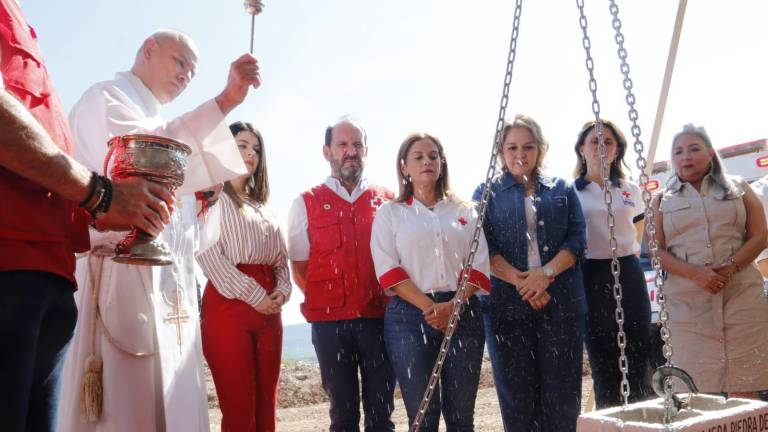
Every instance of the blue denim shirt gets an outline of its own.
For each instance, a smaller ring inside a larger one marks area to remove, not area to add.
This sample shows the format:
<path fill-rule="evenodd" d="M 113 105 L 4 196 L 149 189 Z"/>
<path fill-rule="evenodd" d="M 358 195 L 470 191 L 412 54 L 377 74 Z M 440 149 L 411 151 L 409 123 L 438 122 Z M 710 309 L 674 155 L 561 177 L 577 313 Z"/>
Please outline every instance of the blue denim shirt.
<path fill-rule="evenodd" d="M 576 255 L 578 263 L 586 247 L 586 233 L 585 222 L 577 195 L 572 185 L 568 185 L 562 178 L 542 177 L 536 184 L 535 201 L 536 205 L 538 250 L 543 264 L 547 263 L 562 249 L 567 249 Z M 490 257 L 499 254 L 520 271 L 528 271 L 527 228 L 524 203 L 525 189 L 523 184 L 517 183 L 507 171 L 493 180 L 483 228 L 487 239 Z M 514 286 L 500 279 L 491 277 L 492 290 L 490 295 L 483 299 L 483 307 L 486 312 L 501 313 L 512 318 L 522 318 L 540 314 L 556 319 L 581 317 L 586 311 L 586 302 L 581 270 L 578 264 L 559 274 L 548 288 L 551 300 L 542 311 L 537 312 L 521 299 Z M 484 188 L 482 183 L 475 191 L 473 199 L 479 201 Z"/>

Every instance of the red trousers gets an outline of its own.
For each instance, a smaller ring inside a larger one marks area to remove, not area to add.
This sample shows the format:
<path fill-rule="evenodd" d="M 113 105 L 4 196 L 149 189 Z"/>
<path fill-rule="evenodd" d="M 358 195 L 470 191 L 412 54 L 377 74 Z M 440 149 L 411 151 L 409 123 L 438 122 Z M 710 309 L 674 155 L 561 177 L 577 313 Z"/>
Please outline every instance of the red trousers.
<path fill-rule="evenodd" d="M 203 294 L 201 318 L 203 352 L 210 368 L 219 400 L 222 417 L 222 432 L 275 432 L 277 395 L 282 347 L 282 324 L 280 314 L 266 315 L 260 313 L 243 301 L 224 298 L 209 281 Z M 274 290 L 275 280 L 271 267 L 265 265 L 239 264 L 238 269 L 254 279 L 270 293 Z"/>

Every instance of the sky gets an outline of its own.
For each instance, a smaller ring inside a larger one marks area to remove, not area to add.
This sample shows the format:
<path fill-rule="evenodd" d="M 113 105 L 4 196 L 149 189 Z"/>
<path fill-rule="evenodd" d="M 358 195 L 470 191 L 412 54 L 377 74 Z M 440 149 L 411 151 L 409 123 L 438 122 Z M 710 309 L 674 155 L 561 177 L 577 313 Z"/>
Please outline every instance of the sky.
<path fill-rule="evenodd" d="M 322 156 L 324 128 L 344 114 L 356 117 L 367 130 L 369 151 L 365 174 L 371 181 L 397 190 L 395 160 L 398 146 L 409 133 L 422 130 L 438 137 L 445 147 L 454 192 L 466 199 L 484 178 L 489 161 L 505 69 L 515 1 L 511 0 L 385 0 L 267 0 L 264 12 L 256 17 L 254 55 L 259 59 L 263 84 L 226 118 L 253 122 L 264 135 L 272 194 L 271 205 L 284 223 L 292 201 L 303 191 L 322 182 L 331 170 Z M 163 109 L 168 120 L 216 96 L 224 87 L 230 63 L 249 49 L 250 17 L 237 0 L 134 0 L 122 3 L 109 0 L 69 1 L 21 0 L 22 9 L 35 29 L 57 89 L 67 110 L 95 82 L 113 78 L 115 72 L 129 69 L 142 40 L 158 28 L 173 28 L 189 34 L 200 47 L 197 75 L 185 93 Z M 656 159 L 668 159 L 671 137 L 687 123 L 705 126 L 717 148 L 767 137 L 768 63 L 768 3 L 763 0 L 689 1 Z M 546 170 L 555 176 L 570 177 L 575 161 L 573 148 L 580 126 L 593 118 L 576 1 L 524 0 L 507 116 L 525 112 L 539 121 L 550 144 Z M 644 144 L 649 144 L 678 3 L 670 0 L 618 1 Z M 615 121 L 628 136 L 630 128 L 609 11 L 609 1 L 585 1 L 602 117 Z M 284 324 L 304 322 L 297 307 L 303 299 L 296 288 L 282 315 Z M 627 162 L 634 167 L 634 152 L 628 152 Z"/>

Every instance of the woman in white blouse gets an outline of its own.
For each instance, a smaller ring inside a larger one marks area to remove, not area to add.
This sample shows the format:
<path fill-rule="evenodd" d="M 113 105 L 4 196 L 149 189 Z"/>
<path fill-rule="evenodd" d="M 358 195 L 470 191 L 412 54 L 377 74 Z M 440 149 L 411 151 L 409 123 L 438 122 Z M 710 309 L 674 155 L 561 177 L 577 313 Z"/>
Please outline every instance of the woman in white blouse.
<path fill-rule="evenodd" d="M 220 236 L 216 244 L 199 254 L 197 260 L 209 280 L 203 296 L 201 318 L 203 351 L 212 373 L 222 412 L 222 431 L 274 431 L 278 379 L 280 367 L 282 340 L 281 306 L 287 301 L 291 290 L 285 245 L 276 218 L 265 206 L 269 193 L 268 181 L 263 139 L 258 131 L 249 123 L 238 122 L 229 125 L 248 170 L 247 174 L 225 183 L 219 203 L 221 214 Z"/>
<path fill-rule="evenodd" d="M 386 346 L 400 386 L 410 423 L 414 420 L 436 359 L 453 306 L 452 299 L 457 289 L 464 262 L 469 254 L 471 238 L 475 228 L 476 214 L 472 204 L 457 199 L 449 190 L 448 167 L 442 145 L 434 136 L 423 133 L 409 135 L 400 148 L 397 158 L 397 173 L 400 185 L 399 196 L 379 209 L 373 224 L 371 246 L 376 273 L 382 287 L 392 298 L 387 307 L 384 332 Z M 480 306 L 475 294 L 484 294 L 490 291 L 488 253 L 485 237 L 481 237 L 464 299 L 465 305 L 442 372 L 441 378 L 421 427 L 421 431 L 438 431 L 441 410 L 448 431 L 474 431 L 473 416 L 484 344 L 484 333 Z"/>
<path fill-rule="evenodd" d="M 652 395 L 649 372 L 649 354 L 651 350 L 651 308 L 643 271 L 638 258 L 643 230 L 645 208 L 640 187 L 628 180 L 623 168 L 627 142 L 621 130 L 612 121 L 602 120 L 605 157 L 608 171 L 609 185 L 604 183 L 595 121 L 586 122 L 579 133 L 574 148 L 577 159 L 574 184 L 586 222 L 587 251 L 581 265 L 588 307 L 587 311 L 585 343 L 589 357 L 598 410 L 623 403 L 622 378 L 617 341 L 618 326 L 615 318 L 616 302 L 613 291 L 612 254 L 605 194 L 606 188 L 612 197 L 612 212 L 614 216 L 614 233 L 622 295 L 621 304 L 624 312 L 625 352 L 628 364 L 629 403 L 648 399 Z"/>

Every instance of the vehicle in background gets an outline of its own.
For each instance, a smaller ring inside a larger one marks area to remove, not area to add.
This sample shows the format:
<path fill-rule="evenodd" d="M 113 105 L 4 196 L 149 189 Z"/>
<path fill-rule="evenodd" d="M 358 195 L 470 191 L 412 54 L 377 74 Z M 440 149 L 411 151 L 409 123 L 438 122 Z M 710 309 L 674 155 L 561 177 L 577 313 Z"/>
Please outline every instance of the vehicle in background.
<path fill-rule="evenodd" d="M 644 240 L 641 249 L 641 254 L 639 258 L 640 264 L 643 270 L 650 301 L 651 309 L 651 321 L 654 323 L 659 321 L 659 317 L 660 307 L 658 303 L 658 292 L 656 284 L 656 275 L 651 263 L 650 257 L 646 254 L 646 243 Z"/>
<path fill-rule="evenodd" d="M 730 174 L 741 176 L 750 183 L 755 181 L 768 174 L 768 139 L 764 139 L 757 140 L 722 148 L 717 151 L 724 163 L 726 172 Z M 654 163 L 651 177 L 649 181 L 647 189 L 652 192 L 656 192 L 664 186 L 673 173 L 670 162 L 665 160 Z"/>

